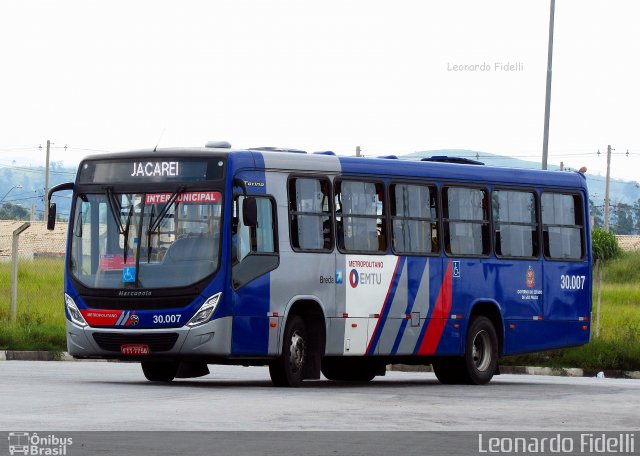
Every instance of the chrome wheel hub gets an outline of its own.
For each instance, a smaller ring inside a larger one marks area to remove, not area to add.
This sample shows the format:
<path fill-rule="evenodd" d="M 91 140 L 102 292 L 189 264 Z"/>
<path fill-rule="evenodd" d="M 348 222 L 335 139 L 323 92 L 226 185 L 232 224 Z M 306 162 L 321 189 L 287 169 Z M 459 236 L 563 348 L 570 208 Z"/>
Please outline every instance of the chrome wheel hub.
<path fill-rule="evenodd" d="M 489 336 L 486 331 L 482 330 L 476 334 L 473 341 L 472 350 L 473 363 L 478 371 L 486 371 L 491 363 L 491 344 Z"/>
<path fill-rule="evenodd" d="M 294 372 L 297 372 L 302 369 L 304 363 L 305 351 L 305 341 L 297 331 L 292 334 L 291 338 L 290 351 L 290 357 L 289 359 L 291 367 Z"/>

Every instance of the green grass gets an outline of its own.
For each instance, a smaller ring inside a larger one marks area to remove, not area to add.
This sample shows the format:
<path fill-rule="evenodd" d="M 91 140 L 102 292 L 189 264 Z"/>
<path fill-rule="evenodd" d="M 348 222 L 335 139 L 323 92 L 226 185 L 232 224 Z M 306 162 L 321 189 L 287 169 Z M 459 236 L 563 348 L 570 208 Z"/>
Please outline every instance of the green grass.
<path fill-rule="evenodd" d="M 623 254 L 618 258 L 607 263 L 603 271 L 603 277 L 605 282 L 619 284 L 634 284 L 640 288 L 640 252 L 623 252 Z"/>
<path fill-rule="evenodd" d="M 64 308 L 63 303 L 63 276 L 64 264 L 62 260 L 56 259 L 39 259 L 31 261 L 21 261 L 18 270 L 18 282 L 17 321 L 10 321 L 10 283 L 11 263 L 0 263 L 0 349 L 23 350 L 41 350 L 62 351 L 66 349 Z"/>
<path fill-rule="evenodd" d="M 605 266 L 605 281 L 602 292 L 601 333 L 599 339 L 593 335 L 590 343 L 586 346 L 522 356 L 504 358 L 502 363 L 514 365 L 533 365 L 555 367 L 578 367 L 590 370 L 640 370 L 640 252 L 627 254 Z M 9 322 L 10 302 L 10 263 L 0 263 L 0 349 L 23 350 L 41 350 L 64 351 L 66 347 L 64 324 L 65 320 L 63 305 L 63 261 L 41 259 L 21 262 L 19 272 L 18 321 Z M 595 331 L 595 316 L 597 292 L 594 285 L 594 311 L 592 325 Z"/>

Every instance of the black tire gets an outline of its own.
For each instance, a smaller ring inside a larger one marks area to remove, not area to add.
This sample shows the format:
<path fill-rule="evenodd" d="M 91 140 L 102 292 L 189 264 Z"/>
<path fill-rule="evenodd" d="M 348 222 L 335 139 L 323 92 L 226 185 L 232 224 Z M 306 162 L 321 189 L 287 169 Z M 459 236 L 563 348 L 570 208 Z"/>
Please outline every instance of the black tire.
<path fill-rule="evenodd" d="M 492 322 L 486 317 L 481 316 L 473 319 L 467 332 L 466 346 L 464 358 L 465 364 L 466 383 L 478 385 L 487 384 L 492 378 L 497 369 L 498 359 L 498 340 L 496 332 Z"/>
<path fill-rule="evenodd" d="M 444 358 L 433 362 L 432 366 L 435 374 L 440 383 L 449 385 L 454 384 L 460 384 L 465 383 L 464 366 L 464 361 L 462 357 L 457 358 Z"/>
<path fill-rule="evenodd" d="M 282 353 L 278 358 L 270 363 L 269 370 L 272 381 L 275 386 L 282 387 L 299 387 L 302 383 L 305 364 L 307 363 L 309 354 L 308 339 L 306 326 L 302 317 L 296 315 L 290 318 L 285 327 L 283 342 Z"/>
<path fill-rule="evenodd" d="M 175 378 L 180 363 L 172 361 L 155 362 L 149 361 L 141 362 L 143 372 L 147 380 L 155 382 L 170 382 Z"/>
<path fill-rule="evenodd" d="M 480 385 L 488 383 L 492 378 L 497 369 L 498 357 L 498 341 L 496 331 L 492 323 L 488 318 L 482 316 L 472 319 L 467 333 L 464 357 L 443 358 L 433 362 L 434 373 L 440 382 L 444 384 L 467 384 Z"/>
<path fill-rule="evenodd" d="M 377 374 L 377 366 L 369 362 L 365 362 L 362 360 L 346 358 L 336 359 L 325 358 L 322 362 L 321 370 L 323 374 L 328 380 L 337 381 L 362 382 L 370 382 Z"/>

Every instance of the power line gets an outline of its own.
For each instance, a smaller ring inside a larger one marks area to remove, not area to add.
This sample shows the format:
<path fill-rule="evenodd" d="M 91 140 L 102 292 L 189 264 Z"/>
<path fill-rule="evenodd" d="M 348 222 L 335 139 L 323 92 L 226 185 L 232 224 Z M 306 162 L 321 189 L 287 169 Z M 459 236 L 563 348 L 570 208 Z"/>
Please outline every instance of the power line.
<path fill-rule="evenodd" d="M 26 172 L 39 173 L 44 173 L 45 171 L 44 167 L 34 168 L 22 166 L 18 166 L 0 163 L 0 168 L 4 168 L 9 169 Z M 75 172 L 61 171 L 50 170 L 50 174 L 66 175 L 70 175 L 75 176 L 76 174 Z"/>
<path fill-rule="evenodd" d="M 98 149 L 87 147 L 73 147 L 69 146 L 68 149 L 71 150 L 83 151 L 96 152 L 112 152 L 112 150 Z"/>
<path fill-rule="evenodd" d="M 10 199 L 12 200 L 4 200 L 3 203 L 8 202 L 23 201 L 36 199 L 37 200 L 44 198 L 44 195 L 39 195 L 35 196 L 29 197 Z M 70 199 L 73 197 L 69 196 L 57 195 L 54 197 L 59 198 L 63 198 Z"/>

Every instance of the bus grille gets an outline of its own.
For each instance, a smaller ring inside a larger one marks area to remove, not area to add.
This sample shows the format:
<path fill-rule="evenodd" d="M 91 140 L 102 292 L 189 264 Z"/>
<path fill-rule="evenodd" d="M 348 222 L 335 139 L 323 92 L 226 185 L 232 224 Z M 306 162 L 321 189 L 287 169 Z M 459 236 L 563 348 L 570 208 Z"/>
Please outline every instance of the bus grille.
<path fill-rule="evenodd" d="M 174 333 L 132 334 L 110 333 L 93 333 L 94 339 L 101 349 L 108 351 L 121 352 L 121 345 L 128 344 L 144 344 L 148 345 L 151 352 L 159 352 L 171 350 L 175 344 L 179 335 Z"/>

